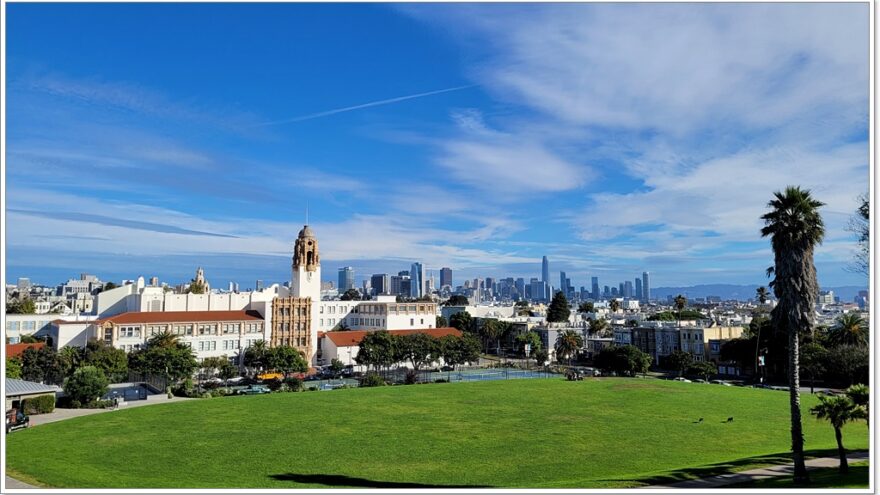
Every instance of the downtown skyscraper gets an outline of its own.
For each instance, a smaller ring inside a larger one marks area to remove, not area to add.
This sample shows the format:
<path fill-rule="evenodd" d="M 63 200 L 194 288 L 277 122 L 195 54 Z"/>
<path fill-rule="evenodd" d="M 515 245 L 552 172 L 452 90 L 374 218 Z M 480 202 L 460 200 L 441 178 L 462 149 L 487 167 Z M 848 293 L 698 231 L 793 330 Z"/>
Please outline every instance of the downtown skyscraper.
<path fill-rule="evenodd" d="M 546 284 L 550 284 L 549 266 L 549 262 L 547 256 L 543 256 L 542 261 L 542 281 Z"/>
<path fill-rule="evenodd" d="M 645 271 L 642 275 L 642 301 L 646 303 L 649 302 L 651 297 L 650 292 L 650 285 L 649 272 Z"/>

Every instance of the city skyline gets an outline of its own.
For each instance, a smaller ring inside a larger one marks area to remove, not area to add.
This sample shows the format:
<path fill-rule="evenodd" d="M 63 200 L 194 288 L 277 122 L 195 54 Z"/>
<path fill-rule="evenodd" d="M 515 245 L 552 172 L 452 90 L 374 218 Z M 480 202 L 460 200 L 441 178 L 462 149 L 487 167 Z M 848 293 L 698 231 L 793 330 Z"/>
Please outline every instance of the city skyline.
<path fill-rule="evenodd" d="M 597 275 L 602 285 L 615 285 L 648 270 L 655 286 L 721 283 L 765 285 L 772 256 L 768 240 L 760 238 L 760 218 L 773 191 L 794 182 L 811 189 L 821 202 L 828 236 L 815 255 L 821 285 L 868 285 L 866 276 L 844 270 L 858 247 L 847 227 L 868 176 L 868 26 L 865 5 L 497 5 L 488 23 L 484 5 L 212 5 L 212 24 L 200 22 L 202 7 L 194 5 L 63 5 L 13 4 L 8 6 L 7 284 L 22 276 L 52 284 L 84 271 L 112 279 L 158 276 L 162 280 L 185 281 L 199 265 L 219 287 L 232 280 L 248 287 L 255 279 L 285 281 L 293 239 L 306 218 L 323 241 L 324 280 L 333 280 L 338 267 L 352 266 L 359 282 L 375 273 L 395 274 L 418 262 L 438 280 L 440 267 L 452 267 L 458 281 L 481 276 L 541 278 L 540 256 L 549 256 L 552 274 L 563 270 L 577 288 Z M 749 79 L 729 78 L 730 68 L 746 63 Z M 567 33 L 576 43 L 545 35 L 547 30 Z M 342 32 L 335 25 L 343 11 L 351 26 Z M 170 34 L 158 42 L 152 34 L 158 29 Z M 639 39 L 616 34 L 638 31 Z"/>

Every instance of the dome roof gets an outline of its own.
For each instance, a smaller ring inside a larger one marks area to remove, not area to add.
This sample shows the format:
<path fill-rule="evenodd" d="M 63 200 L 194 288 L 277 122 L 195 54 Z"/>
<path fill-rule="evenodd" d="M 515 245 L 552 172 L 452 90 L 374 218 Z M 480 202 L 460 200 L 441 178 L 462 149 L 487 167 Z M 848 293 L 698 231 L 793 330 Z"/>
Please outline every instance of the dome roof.
<path fill-rule="evenodd" d="M 308 225 L 305 225 L 301 231 L 299 232 L 298 237 L 302 238 L 305 237 L 315 237 L 314 233 L 313 232 Z"/>

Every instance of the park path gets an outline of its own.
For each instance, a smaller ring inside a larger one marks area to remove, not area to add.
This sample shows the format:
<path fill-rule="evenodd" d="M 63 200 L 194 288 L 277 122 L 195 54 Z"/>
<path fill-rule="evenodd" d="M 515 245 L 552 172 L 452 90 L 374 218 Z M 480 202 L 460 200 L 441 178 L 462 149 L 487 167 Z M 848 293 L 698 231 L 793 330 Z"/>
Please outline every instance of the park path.
<path fill-rule="evenodd" d="M 113 412 L 113 409 L 55 409 L 52 413 L 30 416 L 30 423 L 31 427 L 88 415 Z M 119 410 L 152 405 L 194 400 L 189 398 L 177 397 L 169 398 L 165 395 L 161 394 L 149 396 L 146 400 L 125 402 L 121 404 Z M 6 476 L 5 476 L 5 485 L 6 489 L 31 489 L 40 488 Z"/>
<path fill-rule="evenodd" d="M 729 485 L 776 477 L 793 475 L 793 465 L 786 464 L 754 469 L 732 473 L 660 485 L 647 486 L 642 488 L 660 489 L 664 488 L 677 489 L 706 489 L 722 487 Z M 809 468 L 837 467 L 839 463 L 839 457 L 824 457 L 805 460 L 805 464 Z M 847 458 L 850 462 L 869 460 L 869 451 L 848 453 Z"/>

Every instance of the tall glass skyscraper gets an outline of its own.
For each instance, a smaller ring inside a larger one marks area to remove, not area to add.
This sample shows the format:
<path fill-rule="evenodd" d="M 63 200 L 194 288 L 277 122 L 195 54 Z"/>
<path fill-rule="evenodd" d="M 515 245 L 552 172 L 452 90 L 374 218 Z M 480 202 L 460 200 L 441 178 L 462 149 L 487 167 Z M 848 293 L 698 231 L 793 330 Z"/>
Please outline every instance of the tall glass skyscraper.
<path fill-rule="evenodd" d="M 649 272 L 643 272 L 642 277 L 642 291 L 643 301 L 647 303 L 651 300 L 650 289 Z"/>
<path fill-rule="evenodd" d="M 547 256 L 543 256 L 542 263 L 542 282 L 547 283 L 545 284 L 550 284 L 549 269 L 549 262 Z"/>
<path fill-rule="evenodd" d="M 443 267 L 445 268 L 441 268 L 440 275 L 440 287 L 447 286 L 452 287 L 452 269 L 447 267 Z"/>
<path fill-rule="evenodd" d="M 411 264 L 410 279 L 410 297 L 418 298 L 424 296 L 425 273 L 423 265 L 418 262 Z"/>
<path fill-rule="evenodd" d="M 600 290 L 599 281 L 598 277 L 593 277 L 591 278 L 592 298 L 597 301 L 600 299 Z"/>
<path fill-rule="evenodd" d="M 352 267 L 343 267 L 339 268 L 338 275 L 338 289 L 340 293 L 350 289 L 354 288 L 354 271 Z"/>
<path fill-rule="evenodd" d="M 643 299 L 642 292 L 642 281 L 640 278 L 636 278 L 635 281 L 635 298 L 640 301 Z"/>

